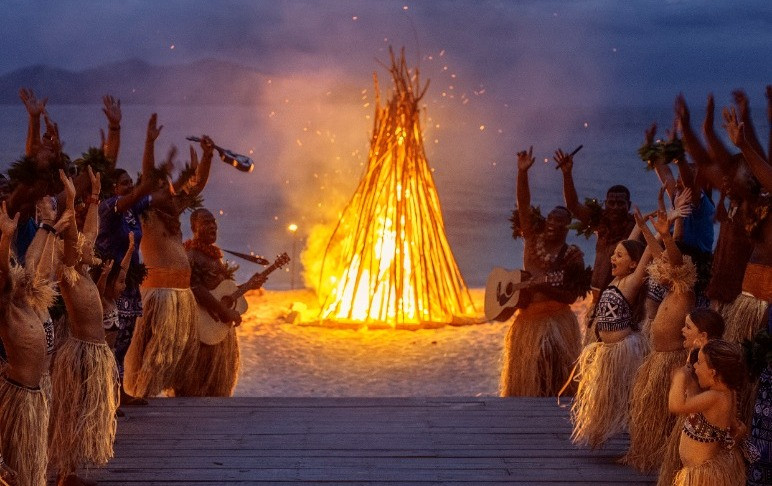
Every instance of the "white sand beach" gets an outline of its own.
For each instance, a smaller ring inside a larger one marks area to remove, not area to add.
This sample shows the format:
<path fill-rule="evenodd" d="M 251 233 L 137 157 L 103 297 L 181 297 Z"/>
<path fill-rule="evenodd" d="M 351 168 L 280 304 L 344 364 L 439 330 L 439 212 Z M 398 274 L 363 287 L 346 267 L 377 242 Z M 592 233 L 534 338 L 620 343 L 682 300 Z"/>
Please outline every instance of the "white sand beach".
<path fill-rule="evenodd" d="M 497 396 L 501 354 L 505 335 L 512 321 L 416 330 L 368 330 L 334 329 L 287 322 L 293 302 L 301 302 L 309 307 L 305 315 L 314 315 L 320 308 L 311 290 L 278 291 L 266 290 L 247 294 L 249 308 L 238 331 L 241 350 L 242 368 L 235 396 Z M 484 289 L 471 289 L 472 296 L 482 319 Z M 586 301 L 578 301 L 572 307 L 581 321 L 586 310 Z"/>

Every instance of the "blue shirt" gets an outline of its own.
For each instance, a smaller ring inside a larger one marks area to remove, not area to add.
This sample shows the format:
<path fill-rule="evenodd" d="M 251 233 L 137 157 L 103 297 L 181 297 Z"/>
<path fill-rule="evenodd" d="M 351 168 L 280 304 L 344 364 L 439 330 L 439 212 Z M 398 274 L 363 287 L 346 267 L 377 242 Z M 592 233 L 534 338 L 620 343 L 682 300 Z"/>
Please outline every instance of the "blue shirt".
<path fill-rule="evenodd" d="M 703 191 L 698 206 L 692 208 L 692 213 L 683 220 L 683 235 L 682 242 L 703 252 L 708 253 L 712 252 L 714 240 L 714 227 L 715 207 L 713 203 Z"/>
<path fill-rule="evenodd" d="M 130 232 L 134 233 L 135 247 L 131 259 L 132 264 L 140 263 L 139 250 L 142 235 L 142 231 L 139 217 L 149 206 L 150 197 L 146 196 L 137 201 L 132 207 L 122 213 L 118 212 L 116 206 L 119 196 L 114 196 L 100 203 L 99 210 L 99 231 L 95 245 L 101 254 L 118 262 L 122 259 L 128 248 L 129 241 L 128 236 Z"/>

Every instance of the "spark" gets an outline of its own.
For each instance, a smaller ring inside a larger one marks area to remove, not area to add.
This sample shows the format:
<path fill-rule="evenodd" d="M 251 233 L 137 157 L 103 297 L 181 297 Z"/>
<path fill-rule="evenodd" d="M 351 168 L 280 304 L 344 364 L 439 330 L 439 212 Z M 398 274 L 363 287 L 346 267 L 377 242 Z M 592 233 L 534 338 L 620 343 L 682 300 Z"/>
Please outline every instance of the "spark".
<path fill-rule="evenodd" d="M 353 16 L 352 19 L 353 21 L 357 21 L 358 20 L 358 16 Z"/>
<path fill-rule="evenodd" d="M 175 45 L 173 44 L 170 45 L 170 50 L 171 50 L 175 49 Z"/>
<path fill-rule="evenodd" d="M 588 128 L 589 125 L 588 122 L 584 122 L 583 126 L 585 127 L 583 128 Z"/>
<path fill-rule="evenodd" d="M 484 131 L 485 129 L 485 125 L 480 125 L 479 129 L 480 131 Z"/>
<path fill-rule="evenodd" d="M 408 6 L 406 5 L 405 5 L 402 7 L 403 11 L 407 11 L 408 10 Z"/>

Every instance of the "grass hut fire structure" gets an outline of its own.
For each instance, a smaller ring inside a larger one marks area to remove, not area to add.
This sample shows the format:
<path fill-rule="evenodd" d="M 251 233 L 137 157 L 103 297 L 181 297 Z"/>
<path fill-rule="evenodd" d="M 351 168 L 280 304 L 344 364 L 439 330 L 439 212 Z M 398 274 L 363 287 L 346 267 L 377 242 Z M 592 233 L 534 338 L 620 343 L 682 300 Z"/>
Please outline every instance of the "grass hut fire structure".
<path fill-rule="evenodd" d="M 320 279 L 329 283 L 332 288 L 322 304 L 321 319 L 324 325 L 411 329 L 427 328 L 462 322 L 475 312 L 472 300 L 447 241 L 439 199 L 430 168 L 426 159 L 419 116 L 419 104 L 429 84 L 421 87 L 418 70 L 411 71 L 407 67 L 403 50 L 398 58 L 390 49 L 391 61 L 390 74 L 395 85 L 387 104 L 382 106 L 376 75 L 375 80 L 376 103 L 374 124 L 366 169 L 354 194 L 343 211 L 325 252 Z"/>

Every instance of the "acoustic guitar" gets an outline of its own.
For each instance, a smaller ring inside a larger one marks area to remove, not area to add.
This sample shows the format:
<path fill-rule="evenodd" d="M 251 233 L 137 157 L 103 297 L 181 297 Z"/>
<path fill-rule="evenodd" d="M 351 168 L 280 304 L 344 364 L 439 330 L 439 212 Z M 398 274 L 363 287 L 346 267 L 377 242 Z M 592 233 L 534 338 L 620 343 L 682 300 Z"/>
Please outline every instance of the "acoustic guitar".
<path fill-rule="evenodd" d="M 235 309 L 241 316 L 245 313 L 248 307 L 246 300 L 243 296 L 247 291 L 260 288 L 269 274 L 287 264 L 291 260 L 286 252 L 277 257 L 274 263 L 262 271 L 256 273 L 245 283 L 237 286 L 233 280 L 228 279 L 224 280 L 210 293 L 229 309 Z M 203 344 L 214 345 L 224 340 L 232 326 L 232 322 L 223 322 L 212 317 L 204 306 L 198 305 L 198 327 L 199 339 Z"/>
<path fill-rule="evenodd" d="M 535 279 L 531 278 L 531 274 L 524 270 L 509 270 L 495 266 L 487 279 L 484 306 L 485 317 L 490 321 L 507 321 L 518 308 L 526 307 L 529 300 L 522 291 L 530 287 L 543 283 L 558 284 L 563 281 L 564 271 L 549 272 Z"/>

